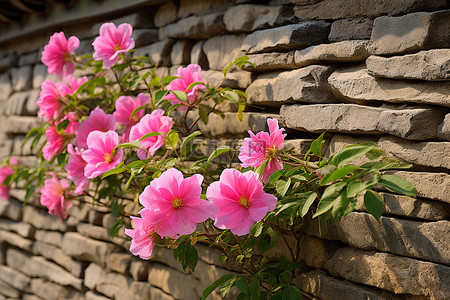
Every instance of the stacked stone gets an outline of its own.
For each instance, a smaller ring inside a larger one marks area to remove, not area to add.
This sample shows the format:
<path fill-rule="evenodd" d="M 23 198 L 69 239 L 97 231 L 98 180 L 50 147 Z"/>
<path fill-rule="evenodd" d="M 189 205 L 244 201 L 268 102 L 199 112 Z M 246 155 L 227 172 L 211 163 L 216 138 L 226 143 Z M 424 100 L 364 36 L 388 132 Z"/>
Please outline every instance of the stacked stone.
<path fill-rule="evenodd" d="M 161 76 L 174 75 L 179 67 L 193 62 L 202 66 L 204 79 L 214 85 L 222 81 L 222 68 L 235 58 L 247 54 L 253 63 L 242 70 L 232 68 L 223 85 L 246 91 L 249 104 L 241 122 L 237 119 L 234 106 L 223 107 L 225 118 L 212 115 L 207 126 L 198 124 L 210 143 L 237 145 L 235 139 L 247 136 L 247 131 L 266 130 L 266 118 L 277 117 L 289 133 L 286 147 L 293 147 L 297 154 L 305 153 L 314 138 L 326 130 L 327 156 L 350 144 L 368 141 L 375 142 L 389 156 L 414 165 L 411 170 L 393 172 L 413 182 L 419 194 L 417 199 L 395 195 L 387 190 L 380 190 L 385 203 L 383 216 L 378 222 L 366 212 L 361 198 L 355 211 L 339 222 L 315 220 L 308 225 L 300 242 L 302 259 L 309 271 L 295 279 L 297 286 L 310 295 L 322 299 L 450 299 L 450 251 L 448 238 L 450 231 L 450 13 L 446 0 L 421 1 L 417 0 L 388 1 L 376 0 L 282 0 L 248 1 L 179 0 L 161 1 L 158 7 L 141 8 L 118 19 L 104 19 L 118 24 L 126 22 L 133 26 L 136 43 L 135 56 L 148 55 L 158 67 L 157 71 Z M 130 241 L 122 232 L 111 240 L 106 229 L 115 222 L 113 215 L 88 203 L 80 203 L 71 208 L 67 222 L 49 216 L 39 203 L 37 195 L 23 208 L 24 191 L 17 189 L 8 202 L 0 202 L 0 300 L 10 298 L 35 299 L 198 299 L 205 287 L 227 271 L 208 247 L 200 247 L 200 259 L 196 271 L 191 274 L 184 274 L 168 249 L 157 249 L 151 261 L 143 261 L 128 253 Z M 46 79 L 56 80 L 40 62 L 40 53 L 52 31 L 0 46 L 0 159 L 13 153 L 29 166 L 38 163 L 27 146 L 22 147 L 26 132 L 38 124 L 36 103 L 41 82 Z M 81 25 L 63 27 L 66 36 L 75 35 L 81 39 L 80 52 L 89 53 L 101 23 L 87 22 Z M 270 255 L 290 254 L 281 243 Z M 137 212 L 131 202 L 127 209 Z"/>

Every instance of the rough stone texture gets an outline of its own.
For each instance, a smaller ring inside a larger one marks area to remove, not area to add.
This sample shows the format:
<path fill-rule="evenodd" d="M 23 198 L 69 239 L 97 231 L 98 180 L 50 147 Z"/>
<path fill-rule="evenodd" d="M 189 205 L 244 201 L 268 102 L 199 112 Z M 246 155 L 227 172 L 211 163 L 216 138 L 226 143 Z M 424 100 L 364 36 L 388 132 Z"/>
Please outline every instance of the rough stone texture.
<path fill-rule="evenodd" d="M 32 129 L 39 126 L 40 125 L 42 121 L 41 120 L 36 118 L 37 117 L 19 116 L 10 116 L 6 118 L 5 117 L 5 122 L 3 126 L 3 130 L 7 133 L 14 134 L 25 134 L 31 130 Z"/>
<path fill-rule="evenodd" d="M 337 20 L 332 23 L 330 33 L 328 37 L 330 42 L 336 42 L 348 40 L 355 40 L 370 39 L 373 25 L 373 20 L 368 18 L 351 18 L 347 19 Z"/>
<path fill-rule="evenodd" d="M 9 299 L 19 299 L 20 295 L 20 292 L 14 288 L 12 287 L 7 283 L 1 280 L 0 281 L 0 297 L 2 297 L 2 295 L 9 297 L 12 297 L 10 298 L 6 298 Z M 7 299 L 5 298 L 3 297 L 3 299 Z"/>
<path fill-rule="evenodd" d="M 447 220 L 450 216 L 450 209 L 449 205 L 442 202 L 411 198 L 411 197 L 395 195 L 390 193 L 380 192 L 379 194 L 381 195 L 384 201 L 383 213 L 386 215 L 393 215 L 423 219 L 428 220 Z M 356 209 L 366 211 L 362 193 L 358 198 Z"/>
<path fill-rule="evenodd" d="M 13 89 L 15 91 L 21 91 L 26 90 L 31 88 L 31 83 L 32 67 L 30 66 L 25 66 L 23 67 L 17 68 L 13 68 L 11 69 L 11 73 Z"/>
<path fill-rule="evenodd" d="M 23 237 L 27 238 L 31 238 L 33 236 L 34 232 L 34 228 L 29 224 L 22 222 L 17 222 L 10 220 L 4 219 L 0 219 L 0 229 L 2 229 L 8 231 L 12 231 L 17 233 Z"/>
<path fill-rule="evenodd" d="M 165 292 L 170 294 L 174 297 L 181 300 L 185 300 L 198 299 L 200 296 L 199 281 L 188 275 L 176 272 L 174 272 L 165 266 L 158 264 L 152 264 L 149 271 L 148 281 Z"/>
<path fill-rule="evenodd" d="M 192 16 L 181 20 L 175 23 L 167 25 L 162 29 L 163 35 L 168 37 L 178 39 L 204 39 L 208 38 L 225 33 L 225 26 L 223 22 L 223 13 L 215 13 L 202 16 Z"/>
<path fill-rule="evenodd" d="M 294 60 L 294 51 L 284 53 L 278 52 L 255 54 L 249 55 L 249 61 L 254 65 L 247 64 L 243 66 L 244 70 L 251 71 L 267 71 L 289 69 L 296 69 L 298 68 Z"/>
<path fill-rule="evenodd" d="M 419 0 L 406 0 L 394 1 L 372 0 L 331 0 L 315 1 L 293 0 L 294 4 L 299 4 L 294 7 L 295 14 L 300 20 L 323 19 L 339 19 L 351 17 L 374 17 L 384 15 L 395 15 L 418 11 L 426 11 L 435 10 L 446 6 L 446 0 L 435 0 L 426 2 Z"/>
<path fill-rule="evenodd" d="M 154 17 L 154 22 L 156 27 L 162 27 L 168 24 L 175 22 L 177 19 L 177 5 L 172 1 L 170 1 L 158 7 Z"/>
<path fill-rule="evenodd" d="M 40 89 L 41 85 L 42 82 L 46 79 L 48 79 L 54 82 L 58 82 L 58 78 L 57 75 L 48 73 L 47 71 L 47 67 L 42 64 L 38 64 L 33 67 L 32 86 L 32 87 L 36 89 Z"/>
<path fill-rule="evenodd" d="M 245 33 L 240 35 L 227 35 L 214 37 L 209 39 L 204 43 L 203 48 L 208 60 L 210 69 L 222 71 L 224 67 L 236 58 L 242 56 L 243 54 L 240 49 L 242 43 L 246 37 Z"/>
<path fill-rule="evenodd" d="M 143 280 L 147 280 L 148 276 L 148 263 L 140 260 L 136 260 L 131 262 L 129 270 L 131 275 L 134 280 L 143 281 Z"/>
<path fill-rule="evenodd" d="M 0 101 L 4 101 L 4 100 L 8 99 L 8 98 L 12 91 L 12 86 L 10 78 L 9 72 L 5 72 L 1 74 L 0 75 L 0 88 L 2 91 L 2 93 L 0 95 Z"/>
<path fill-rule="evenodd" d="M 328 36 L 330 29 L 330 24 L 325 22 L 312 21 L 291 25 L 287 25 L 271 29 L 262 30 L 251 33 L 247 37 L 242 43 L 241 50 L 250 54 L 258 53 L 262 52 L 281 51 L 304 48 L 309 46 L 328 42 Z"/>
<path fill-rule="evenodd" d="M 302 67 L 314 64 L 318 64 L 338 62 L 357 62 L 364 61 L 369 55 L 366 49 L 369 41 L 361 40 L 355 41 L 343 41 L 335 43 L 312 46 L 301 50 L 295 51 L 295 57 L 294 59 L 297 66 Z"/>
<path fill-rule="evenodd" d="M 241 4 L 243 5 L 233 6 L 227 10 L 224 16 L 224 21 L 227 31 L 234 32 L 251 32 L 258 30 L 285 25 L 296 22 L 296 17 L 294 16 L 292 7 L 282 6 L 269 6 L 261 5 Z"/>
<path fill-rule="evenodd" d="M 202 71 L 202 78 L 212 86 L 217 86 L 222 81 L 221 87 L 228 87 L 238 89 L 246 89 L 251 84 L 252 80 L 251 76 L 253 75 L 249 72 L 243 71 L 238 71 L 227 73 L 225 80 L 223 80 L 224 76 L 223 77 L 223 72 L 219 71 L 211 70 L 206 71 Z"/>
<path fill-rule="evenodd" d="M 7 115 L 20 115 L 24 112 L 24 108 L 29 94 L 28 90 L 23 92 L 19 92 L 15 93 L 10 96 L 6 106 L 4 109 L 4 114 Z"/>
<path fill-rule="evenodd" d="M 450 142 L 427 142 L 415 143 L 392 137 L 382 137 L 379 141 L 378 146 L 384 151 L 386 155 L 411 164 L 434 167 L 440 167 L 450 169 L 450 158 L 449 154 L 450 146 Z"/>
<path fill-rule="evenodd" d="M 201 15 L 219 11 L 225 11 L 229 6 L 233 4 L 234 0 L 223 0 L 219 1 L 203 0 L 181 0 L 179 6 L 177 16 L 181 18 L 191 15 Z"/>
<path fill-rule="evenodd" d="M 388 290 L 397 293 L 401 293 L 426 296 L 432 299 L 444 299 L 450 297 L 450 285 L 448 285 L 450 278 L 450 268 L 446 266 L 393 255 L 385 253 L 369 252 L 351 248 L 344 248 L 337 251 L 333 257 L 327 264 L 326 268 L 333 276 L 339 276 L 352 281 Z"/>
<path fill-rule="evenodd" d="M 32 52 L 30 53 L 24 54 L 19 57 L 18 64 L 19 66 L 32 65 L 40 63 L 41 61 L 39 52 Z"/>
<path fill-rule="evenodd" d="M 438 130 L 437 136 L 442 139 L 449 140 L 450 142 L 450 113 L 448 114 L 446 114 L 444 119 L 443 122 L 439 125 Z"/>
<path fill-rule="evenodd" d="M 445 237 L 450 233 L 450 221 L 423 222 L 385 217 L 381 217 L 379 222 L 369 214 L 360 212 L 354 212 L 341 219 L 338 223 L 334 221 L 319 221 L 315 219 L 306 226 L 306 233 L 316 236 L 334 240 L 340 240 L 354 247 L 371 250 L 375 249 L 400 255 L 419 258 L 445 264 L 449 264 L 450 260 L 450 247 L 447 242 Z"/>
<path fill-rule="evenodd" d="M 37 241 L 33 243 L 32 251 L 34 255 L 41 255 L 48 259 L 52 260 L 73 274 L 74 276 L 79 277 L 81 276 L 83 269 L 82 263 L 72 259 L 72 258 L 67 255 L 60 249 L 42 242 Z"/>
<path fill-rule="evenodd" d="M 398 171 L 390 171 L 387 173 L 396 175 L 401 177 L 413 183 L 417 190 L 419 196 L 424 198 L 442 201 L 450 204 L 450 175 L 445 173 L 432 173 L 420 172 Z"/>
<path fill-rule="evenodd" d="M 22 206 L 20 202 L 16 201 L 14 201 L 10 199 L 9 201 L 0 201 L 0 216 L 5 217 L 6 217 L 15 221 L 18 221 L 22 216 Z"/>
<path fill-rule="evenodd" d="M 327 80 L 336 96 L 348 101 L 364 102 L 369 101 L 383 101 L 396 103 L 413 102 L 427 104 L 435 104 L 450 107 L 450 82 L 418 82 L 411 86 L 409 81 L 375 78 L 368 73 L 364 66 L 358 66 L 349 68 L 341 69 L 336 70 Z"/>
<path fill-rule="evenodd" d="M 203 49 L 203 46 L 205 41 L 197 41 L 192 48 L 190 56 L 190 63 L 200 65 L 203 70 L 208 69 L 209 69 L 209 64 L 208 59 Z"/>
<path fill-rule="evenodd" d="M 378 77 L 382 77 L 400 79 L 414 79 L 434 81 L 443 80 L 450 80 L 450 49 L 435 49 L 433 50 L 423 51 L 413 54 L 389 57 L 387 58 L 379 56 L 371 56 L 367 59 L 366 64 L 369 74 Z"/>
<path fill-rule="evenodd" d="M 59 232 L 49 231 L 37 230 L 34 236 L 37 242 L 38 241 L 43 242 L 60 248 L 62 244 L 62 240 L 63 234 Z"/>
<path fill-rule="evenodd" d="M 172 65 L 181 65 L 188 64 L 190 61 L 191 51 L 193 46 L 193 42 L 189 40 L 179 40 L 173 45 L 171 53 L 171 59 Z"/>
<path fill-rule="evenodd" d="M 22 112 L 23 115 L 32 116 L 36 116 L 39 109 L 37 102 L 39 98 L 40 94 L 40 89 L 35 89 L 28 92 L 28 97 L 23 111 Z"/>
<path fill-rule="evenodd" d="M 109 298 L 102 296 L 101 295 L 91 291 L 90 291 L 85 294 L 85 300 L 108 300 Z"/>
<path fill-rule="evenodd" d="M 100 240 L 109 242 L 113 241 L 115 243 L 120 245 L 124 245 L 126 241 L 121 239 L 117 236 L 113 238 L 112 239 L 109 235 L 108 230 L 111 226 L 99 227 L 101 226 L 94 226 L 90 224 L 81 223 L 77 225 L 77 230 L 80 234 L 84 236 L 89 237 Z M 121 232 L 124 230 L 120 231 Z"/>
<path fill-rule="evenodd" d="M 67 286 L 69 285 L 72 286 L 78 290 L 82 290 L 82 280 L 73 276 L 73 275 L 69 273 L 59 266 L 54 264 L 39 256 L 33 256 L 31 257 L 23 253 L 13 249 L 9 249 L 7 252 L 7 265 L 31 277 L 38 277 L 50 280 L 60 285 Z"/>
<path fill-rule="evenodd" d="M 29 223 L 38 229 L 51 230 L 57 230 L 63 232 L 67 230 L 67 226 L 64 222 L 60 222 L 58 217 L 50 215 L 46 212 L 27 205 L 23 209 L 23 221 Z"/>
<path fill-rule="evenodd" d="M 116 246 L 112 244 L 98 241 L 87 238 L 77 233 L 70 232 L 66 232 L 63 239 L 62 244 L 62 250 L 68 255 L 76 258 L 82 260 L 91 261 L 96 263 L 102 266 L 104 266 L 106 262 L 106 257 L 116 249 Z"/>
<path fill-rule="evenodd" d="M 287 127 L 292 129 L 303 130 L 314 132 L 321 132 L 325 131 L 361 134 L 375 134 L 385 133 L 411 140 L 424 140 L 436 137 L 436 129 L 441 119 L 442 112 L 438 109 L 430 108 L 403 107 L 393 108 L 379 108 L 364 106 L 353 104 L 317 104 L 313 105 L 284 105 L 281 109 L 280 114 Z"/>
<path fill-rule="evenodd" d="M 324 271 L 318 270 L 307 273 L 303 273 L 294 279 L 294 283 L 304 291 L 325 300 L 332 300 L 336 299 L 336 295 L 342 296 L 342 299 L 382 299 L 384 300 L 401 299 L 401 295 L 397 297 L 393 294 L 385 291 L 381 291 L 370 287 L 359 285 L 351 282 L 338 279 L 328 275 Z"/>
<path fill-rule="evenodd" d="M 113 23 L 117 26 L 123 23 L 127 23 L 131 25 L 134 29 L 143 28 L 150 28 L 154 27 L 154 23 L 153 19 L 155 9 L 152 7 L 140 7 L 138 12 L 134 13 L 118 18 L 113 19 L 108 21 Z M 99 30 L 101 26 L 104 22 L 99 22 L 101 23 L 93 24 L 91 32 L 91 36 L 96 36 L 99 34 Z"/>
<path fill-rule="evenodd" d="M 429 13 L 423 12 L 414 13 L 399 17 L 390 17 L 386 16 L 375 19 L 371 39 L 371 43 L 369 46 L 369 53 L 377 55 L 389 55 L 405 53 L 410 53 L 433 48 L 450 48 L 450 10 L 443 11 L 433 12 Z"/>
<path fill-rule="evenodd" d="M 24 250 L 29 251 L 30 251 L 33 243 L 32 240 L 23 238 L 21 236 L 11 232 L 3 230 L 0 230 L 0 243 L 5 242 L 9 244 L 17 247 Z"/>
<path fill-rule="evenodd" d="M 41 279 L 32 279 L 30 287 L 30 291 L 34 294 L 44 299 L 65 299 L 78 300 L 82 300 L 85 298 L 75 290 L 69 287 L 64 287 L 60 285 Z"/>
<path fill-rule="evenodd" d="M 167 39 L 144 47 L 138 48 L 134 51 L 133 56 L 145 56 L 149 57 L 154 64 L 158 66 L 165 66 L 170 65 L 170 54 L 172 46 L 175 42 L 174 40 Z"/>
<path fill-rule="evenodd" d="M 126 275 L 129 274 L 129 270 L 132 259 L 131 259 L 129 254 L 127 253 L 111 253 L 106 259 L 106 267 L 109 269 Z"/>
<path fill-rule="evenodd" d="M 15 270 L 9 267 L 2 265 L 0 265 L 0 280 L 19 290 L 24 290 L 28 286 L 30 282 L 30 278 Z"/>
<path fill-rule="evenodd" d="M 309 149 L 313 140 L 314 139 L 295 139 L 291 140 L 285 140 L 284 145 L 284 149 L 288 149 L 293 148 L 294 152 L 294 154 L 302 155 L 303 154 L 304 155 Z"/>
<path fill-rule="evenodd" d="M 156 29 L 134 29 L 133 32 L 133 37 L 135 41 L 135 47 L 139 47 L 153 43 L 157 42 L 158 40 L 158 30 Z"/>
<path fill-rule="evenodd" d="M 267 114 L 253 113 L 247 112 L 249 113 L 243 113 L 242 121 L 239 120 L 236 113 L 224 113 L 225 117 L 223 120 L 220 116 L 212 114 L 209 117 L 209 123 L 206 125 L 200 121 L 199 128 L 204 135 L 215 137 L 235 137 L 233 138 L 243 137 L 248 135 L 248 130 L 252 130 L 253 132 L 266 131 L 267 129 L 267 118 L 275 118 L 278 116 L 274 114 Z"/>
<path fill-rule="evenodd" d="M 332 94 L 327 88 L 327 77 L 333 70 L 329 67 L 314 65 L 299 69 L 290 71 L 265 74 L 258 76 L 246 90 L 248 97 L 248 103 L 258 105 L 264 105 L 279 106 L 286 103 L 293 103 L 297 101 L 301 102 L 318 103 L 326 103 L 335 102 Z"/>

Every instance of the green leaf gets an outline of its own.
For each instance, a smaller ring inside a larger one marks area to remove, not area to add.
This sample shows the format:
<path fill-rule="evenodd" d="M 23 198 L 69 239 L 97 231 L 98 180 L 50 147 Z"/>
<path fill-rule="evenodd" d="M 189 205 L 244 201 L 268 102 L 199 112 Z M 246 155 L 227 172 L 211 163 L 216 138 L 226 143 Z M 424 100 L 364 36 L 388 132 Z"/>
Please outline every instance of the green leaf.
<path fill-rule="evenodd" d="M 306 154 L 307 155 L 311 152 L 315 155 L 321 158 L 322 146 L 325 141 L 323 141 L 323 139 L 325 132 L 323 132 L 319 137 L 312 142 L 310 148 Z"/>
<path fill-rule="evenodd" d="M 204 110 L 206 109 L 202 106 L 199 106 L 199 111 L 198 109 L 199 115 L 199 116 L 201 120 L 204 124 L 207 124 L 209 119 L 208 113 L 209 115 L 209 110 Z"/>
<path fill-rule="evenodd" d="M 361 169 L 361 168 L 350 165 L 347 165 L 340 168 L 336 169 L 332 172 L 330 174 L 323 176 L 320 182 L 321 185 L 324 185 L 334 180 L 340 179 L 344 177 L 353 171 Z"/>
<path fill-rule="evenodd" d="M 313 216 L 313 218 L 317 217 L 323 214 L 324 214 L 332 208 L 334 204 L 334 202 L 339 196 L 341 191 L 346 185 L 346 183 L 340 182 L 327 187 L 324 192 L 320 200 L 319 201 L 316 213 Z"/>
<path fill-rule="evenodd" d="M 166 138 L 167 143 L 174 149 L 176 148 L 176 145 L 179 139 L 178 133 L 175 131 L 170 131 Z"/>
<path fill-rule="evenodd" d="M 155 99 L 155 102 L 157 102 L 167 95 L 168 93 L 168 91 L 167 91 L 159 90 L 161 91 L 157 91 L 154 95 Z"/>
<path fill-rule="evenodd" d="M 267 227 L 264 227 L 263 232 L 259 239 L 259 245 L 262 252 L 263 253 L 271 249 L 276 245 L 277 241 L 277 234 L 273 228 L 269 226 L 265 226 Z"/>
<path fill-rule="evenodd" d="M 136 114 L 137 112 L 141 110 L 146 108 L 147 107 L 145 104 L 144 106 L 140 106 L 135 109 L 134 109 L 129 118 L 129 120 L 133 120 L 132 119 Z"/>
<path fill-rule="evenodd" d="M 253 277 L 250 282 L 249 289 L 249 296 L 250 300 L 260 300 L 260 281 L 257 276 L 253 276 Z"/>
<path fill-rule="evenodd" d="M 378 161 L 374 162 L 369 162 L 362 165 L 361 168 L 379 170 L 398 169 L 408 169 L 412 167 L 412 165 L 411 164 L 397 163 L 389 162 Z"/>
<path fill-rule="evenodd" d="M 115 237 L 120 229 L 124 224 L 123 219 L 120 219 L 116 221 L 108 231 L 109 235 L 111 238 Z"/>
<path fill-rule="evenodd" d="M 291 179 L 290 178 L 286 181 L 281 179 L 277 181 L 276 186 L 276 190 L 282 197 L 285 196 L 285 195 L 288 190 L 291 183 Z"/>
<path fill-rule="evenodd" d="M 302 298 L 302 294 L 298 288 L 292 285 L 287 285 L 284 289 L 282 293 L 282 300 L 301 300 Z"/>
<path fill-rule="evenodd" d="M 283 174 L 283 170 L 278 170 L 276 171 L 270 175 L 269 180 L 270 183 L 275 185 L 278 180 Z"/>
<path fill-rule="evenodd" d="M 240 276 L 237 280 L 236 282 L 236 286 L 238 290 L 245 294 L 247 294 L 249 288 L 247 280 L 244 276 Z"/>
<path fill-rule="evenodd" d="M 362 182 L 358 180 L 359 181 L 353 181 L 348 184 L 347 189 L 347 195 L 352 198 L 357 196 L 359 193 L 368 188 L 369 188 L 375 184 L 377 183 L 374 181 L 366 182 Z"/>
<path fill-rule="evenodd" d="M 263 225 L 260 220 L 254 224 L 252 226 L 250 229 L 249 234 L 254 235 L 252 236 L 257 237 L 262 233 Z"/>
<path fill-rule="evenodd" d="M 390 190 L 396 193 L 411 197 L 416 197 L 417 195 L 417 191 L 413 184 L 410 182 L 402 178 L 395 175 L 381 175 L 378 181 L 379 184 L 383 185 L 389 189 Z"/>
<path fill-rule="evenodd" d="M 205 83 L 203 82 L 194 82 L 192 83 L 186 88 L 186 92 L 190 90 L 196 86 L 198 85 L 202 85 L 205 86 Z"/>
<path fill-rule="evenodd" d="M 235 277 L 232 278 L 225 282 L 219 292 L 220 295 L 223 299 L 225 297 L 229 290 L 233 287 L 235 283 L 237 278 Z"/>
<path fill-rule="evenodd" d="M 117 167 L 117 168 L 110 170 L 104 173 L 101 178 L 102 180 L 107 177 L 111 175 L 119 174 L 122 173 L 127 170 L 126 168 L 122 167 Z"/>
<path fill-rule="evenodd" d="M 240 101 L 240 97 L 236 92 L 232 91 L 224 91 L 223 93 L 223 97 L 224 97 L 229 100 L 233 102 L 238 103 Z"/>
<path fill-rule="evenodd" d="M 348 146 L 342 150 L 331 157 L 330 162 L 331 164 L 336 166 L 339 168 L 343 167 L 344 165 L 348 164 L 358 158 L 365 155 L 368 152 L 375 148 L 374 144 L 369 145 L 367 144 L 357 144 L 359 145 L 354 145 Z"/>
<path fill-rule="evenodd" d="M 118 218 L 119 216 L 119 206 L 117 201 L 114 201 L 111 207 L 111 211 L 114 216 Z"/>
<path fill-rule="evenodd" d="M 189 99 L 187 94 L 186 93 L 186 92 L 178 90 L 171 90 L 170 92 L 175 95 L 177 99 L 184 103 L 189 104 Z"/>
<path fill-rule="evenodd" d="M 197 250 L 195 246 L 191 244 L 191 239 L 187 237 L 186 238 L 182 237 L 180 237 L 182 240 L 175 250 L 173 254 L 174 258 L 177 259 L 180 263 L 185 272 L 188 268 L 192 271 L 194 271 L 197 263 L 198 261 L 198 254 Z"/>
<path fill-rule="evenodd" d="M 227 146 L 220 146 L 222 147 L 218 147 L 213 153 L 211 153 L 207 160 L 208 163 L 212 161 L 215 158 L 221 154 L 226 152 L 233 151 L 233 149 Z"/>
<path fill-rule="evenodd" d="M 161 79 L 161 84 L 164 86 L 168 85 L 170 82 L 178 78 L 181 78 L 177 76 L 166 76 Z"/>
<path fill-rule="evenodd" d="M 314 192 L 309 192 L 308 191 L 309 195 L 302 208 L 301 217 L 304 217 L 308 212 L 310 207 L 314 201 L 317 197 L 317 194 Z"/>
<path fill-rule="evenodd" d="M 114 151 L 117 151 L 118 148 L 141 148 L 141 146 L 138 141 L 131 141 L 133 142 L 120 144 L 114 148 Z"/>
<path fill-rule="evenodd" d="M 69 124 L 69 119 L 65 119 L 67 120 L 64 120 L 57 125 L 57 130 L 60 132 L 66 129 Z"/>
<path fill-rule="evenodd" d="M 333 203 L 332 214 L 332 215 L 335 219 L 339 220 L 347 209 L 349 204 L 351 200 L 347 195 L 346 189 L 343 189 L 343 190 Z"/>
<path fill-rule="evenodd" d="M 162 135 L 162 133 L 156 132 L 152 132 L 148 133 L 141 137 L 138 141 L 141 141 L 149 137 L 155 136 Z M 139 148 L 141 147 L 139 143 Z"/>
<path fill-rule="evenodd" d="M 181 152 L 181 156 L 186 156 L 188 147 L 187 149 L 188 142 L 195 138 L 196 137 L 202 134 L 200 131 L 195 131 L 189 135 L 185 138 L 184 139 L 181 146 L 180 150 Z"/>
<path fill-rule="evenodd" d="M 238 107 L 237 116 L 240 122 L 241 120 L 242 122 L 243 115 L 243 111 L 244 111 L 246 107 L 246 103 L 242 101 L 241 100 L 238 104 Z"/>
<path fill-rule="evenodd" d="M 236 277 L 236 275 L 232 274 L 225 274 L 214 282 L 204 290 L 201 300 L 205 300 L 216 288 L 222 285 L 226 282 L 234 277 Z"/>
<path fill-rule="evenodd" d="M 364 203 L 366 208 L 368 212 L 374 216 L 378 221 L 381 216 L 383 211 L 383 198 L 376 192 L 372 190 L 367 190 L 364 196 Z"/>

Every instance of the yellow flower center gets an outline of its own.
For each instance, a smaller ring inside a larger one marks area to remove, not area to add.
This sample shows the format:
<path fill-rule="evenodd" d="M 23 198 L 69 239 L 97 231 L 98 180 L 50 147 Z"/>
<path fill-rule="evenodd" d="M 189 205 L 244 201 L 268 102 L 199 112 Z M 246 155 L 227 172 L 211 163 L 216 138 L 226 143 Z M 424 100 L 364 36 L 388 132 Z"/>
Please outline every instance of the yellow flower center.
<path fill-rule="evenodd" d="M 105 153 L 104 155 L 104 159 L 106 163 L 111 163 L 113 160 L 113 158 L 111 154 L 109 153 Z"/>
<path fill-rule="evenodd" d="M 114 52 L 115 52 L 122 49 L 120 45 L 118 44 L 116 44 L 113 48 Z"/>
<path fill-rule="evenodd" d="M 172 200 L 172 204 L 173 208 L 177 210 L 181 209 L 184 205 L 184 200 L 180 197 L 174 197 Z"/>
<path fill-rule="evenodd" d="M 278 150 L 278 145 L 274 145 L 276 146 L 271 147 L 266 150 L 266 158 L 271 158 L 275 157 Z"/>
<path fill-rule="evenodd" d="M 239 200 L 239 203 L 242 207 L 247 208 L 249 207 L 250 203 L 250 201 L 247 196 L 241 196 Z"/>
<path fill-rule="evenodd" d="M 63 56 L 64 60 L 66 63 L 72 61 L 73 59 L 73 55 L 69 53 L 64 53 Z"/>

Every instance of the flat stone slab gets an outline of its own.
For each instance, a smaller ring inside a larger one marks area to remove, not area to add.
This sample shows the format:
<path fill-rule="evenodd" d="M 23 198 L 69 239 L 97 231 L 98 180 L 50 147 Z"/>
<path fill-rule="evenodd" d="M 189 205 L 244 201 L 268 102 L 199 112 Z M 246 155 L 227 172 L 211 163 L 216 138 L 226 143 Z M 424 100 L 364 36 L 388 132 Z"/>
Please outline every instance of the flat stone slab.
<path fill-rule="evenodd" d="M 203 50 L 208 60 L 209 66 L 210 69 L 222 71 L 225 66 L 226 66 L 235 59 L 244 55 L 240 48 L 242 43 L 246 37 L 246 34 L 242 34 L 238 35 L 226 35 L 213 37 L 205 41 L 203 45 Z"/>
<path fill-rule="evenodd" d="M 295 57 L 294 59 L 297 66 L 302 67 L 314 64 L 318 64 L 338 62 L 357 62 L 364 61 L 369 55 L 367 48 L 369 41 L 365 40 L 358 40 L 354 41 L 344 41 L 328 44 L 324 44 L 313 46 L 300 50 L 295 51 Z"/>
<path fill-rule="evenodd" d="M 373 107 L 365 106 L 354 104 L 327 104 L 297 105 L 283 105 L 281 109 L 280 114 L 287 127 L 292 129 L 308 131 L 318 133 L 325 131 L 361 134 L 389 134 L 411 140 L 426 140 L 436 137 L 437 128 L 443 118 L 441 109 L 433 108 L 399 107 L 395 108 Z"/>
<path fill-rule="evenodd" d="M 450 48 L 450 10 L 443 10 L 435 12 L 423 12 L 413 13 L 398 17 L 383 16 L 378 18 L 374 21 L 369 52 L 376 55 L 390 55 L 416 52 L 422 50 L 437 48 Z"/>
<path fill-rule="evenodd" d="M 223 13 L 214 13 L 210 14 L 201 16 L 192 16 L 182 19 L 176 23 L 170 24 L 162 28 L 162 35 L 170 38 L 179 39 L 196 39 L 198 40 L 205 39 L 225 33 L 225 25 L 223 22 Z"/>
<path fill-rule="evenodd" d="M 330 24 L 325 22 L 317 21 L 312 21 L 291 25 L 287 25 L 275 28 L 256 31 L 248 35 L 246 39 L 242 42 L 241 50 L 250 54 L 265 52 L 282 51 L 297 49 L 301 49 L 309 46 L 328 42 L 328 36 L 330 29 Z"/>
<path fill-rule="evenodd" d="M 448 115 L 447 113 L 442 123 L 439 125 L 438 130 L 438 137 L 450 141 L 450 112 Z"/>
<path fill-rule="evenodd" d="M 393 80 L 381 78 L 376 78 L 370 75 L 364 66 L 359 66 L 337 70 L 327 79 L 336 96 L 342 99 L 358 102 L 373 101 L 383 101 L 395 103 L 401 103 L 414 102 L 424 104 L 433 104 L 450 107 L 450 82 L 416 82 L 412 85 L 410 81 L 404 80 Z"/>
<path fill-rule="evenodd" d="M 244 4 L 240 5 L 234 6 L 227 10 L 224 16 L 224 21 L 227 31 L 232 32 L 252 32 L 263 29 L 281 26 L 283 25 L 295 23 L 297 19 L 294 15 L 292 7 L 282 6 L 271 6 L 261 5 Z"/>
<path fill-rule="evenodd" d="M 356 18 L 352 18 L 337 20 L 332 23 L 330 33 L 328 38 L 330 42 L 336 42 L 350 40 L 359 40 L 370 39 L 373 25 L 373 20 L 369 18 L 360 17 Z"/>
<path fill-rule="evenodd" d="M 450 268 L 446 266 L 385 253 L 367 251 L 351 248 L 342 248 L 337 251 L 331 260 L 327 263 L 326 268 L 333 276 L 337 276 L 355 282 L 391 291 L 397 294 L 409 294 L 428 297 L 435 299 L 446 299 L 450 297 L 450 285 L 448 284 L 450 275 Z"/>
<path fill-rule="evenodd" d="M 386 155 L 397 159 L 401 161 L 417 165 L 445 168 L 450 170 L 450 157 L 449 153 L 450 149 L 450 142 L 412 142 L 392 137 L 383 137 L 378 141 L 378 146 L 384 151 Z"/>
<path fill-rule="evenodd" d="M 369 74 L 370 74 L 376 77 L 381 77 L 399 79 L 415 79 L 433 81 L 450 80 L 450 49 L 433 49 L 412 54 L 400 56 L 385 57 L 377 56 L 371 56 L 366 60 L 366 64 Z"/>
<path fill-rule="evenodd" d="M 213 87 L 217 86 L 222 81 L 221 87 L 229 87 L 235 89 L 245 89 L 251 84 L 252 80 L 252 75 L 250 72 L 237 70 L 234 72 L 229 72 L 224 80 L 223 72 L 219 71 L 212 70 L 202 71 L 202 75 L 203 79 Z"/>
<path fill-rule="evenodd" d="M 249 59 L 247 60 L 254 64 L 253 65 L 247 64 L 243 66 L 243 69 L 249 71 L 268 71 L 279 70 L 292 69 L 296 69 L 299 67 L 295 64 L 294 57 L 294 51 L 283 53 L 285 52 L 274 52 L 268 53 L 254 54 L 248 55 Z"/>
<path fill-rule="evenodd" d="M 246 92 L 248 97 L 247 101 L 249 104 L 273 106 L 280 106 L 286 103 L 293 103 L 297 101 L 311 103 L 330 103 L 335 102 L 335 98 L 327 87 L 327 78 L 333 69 L 329 67 L 317 65 L 314 65 L 295 70 L 265 74 L 258 76 L 256 80 L 247 88 Z"/>

